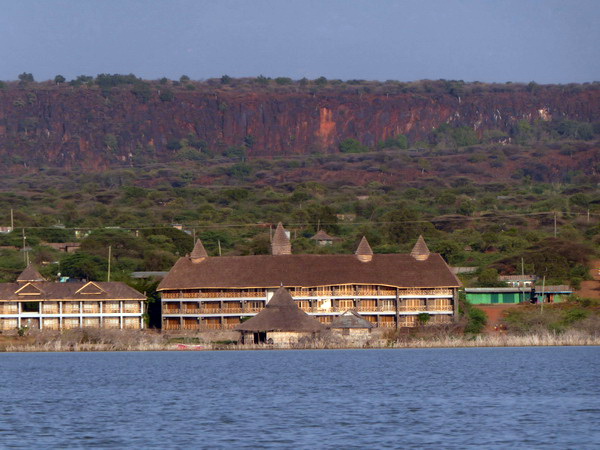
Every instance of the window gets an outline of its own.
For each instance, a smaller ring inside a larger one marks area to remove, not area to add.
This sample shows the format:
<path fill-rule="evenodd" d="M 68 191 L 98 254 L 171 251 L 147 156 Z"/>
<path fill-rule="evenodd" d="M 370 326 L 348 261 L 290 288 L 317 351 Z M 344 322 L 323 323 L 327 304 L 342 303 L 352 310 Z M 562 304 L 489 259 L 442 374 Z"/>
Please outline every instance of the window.
<path fill-rule="evenodd" d="M 22 305 L 22 312 L 25 313 L 38 313 L 39 311 L 39 302 L 23 302 Z"/>

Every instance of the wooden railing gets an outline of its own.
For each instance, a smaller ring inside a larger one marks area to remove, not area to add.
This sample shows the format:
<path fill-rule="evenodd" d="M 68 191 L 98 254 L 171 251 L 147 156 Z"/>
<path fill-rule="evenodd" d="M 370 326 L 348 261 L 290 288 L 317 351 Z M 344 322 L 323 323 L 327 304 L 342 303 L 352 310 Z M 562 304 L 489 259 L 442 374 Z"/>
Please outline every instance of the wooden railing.
<path fill-rule="evenodd" d="M 230 314 L 251 314 L 260 312 L 264 308 L 247 307 L 245 308 L 190 308 L 178 309 L 180 308 L 172 309 L 164 309 L 162 314 Z"/>
<path fill-rule="evenodd" d="M 266 298 L 266 291 L 205 291 L 203 292 L 163 292 L 160 296 L 164 299 L 187 298 L 200 298 L 198 299 L 207 298 Z"/>
<path fill-rule="evenodd" d="M 396 296 L 396 289 L 392 288 L 356 288 L 347 286 L 337 287 L 301 288 L 290 289 L 290 292 L 293 297 L 313 297 L 368 296 Z M 161 293 L 162 299 L 170 299 L 183 298 L 187 299 L 220 298 L 266 298 L 266 291 L 244 291 L 246 290 L 218 291 L 214 291 L 192 292 L 165 292 Z M 430 289 L 399 289 L 398 294 L 401 296 L 411 296 L 452 295 L 452 289 L 436 288 Z"/>

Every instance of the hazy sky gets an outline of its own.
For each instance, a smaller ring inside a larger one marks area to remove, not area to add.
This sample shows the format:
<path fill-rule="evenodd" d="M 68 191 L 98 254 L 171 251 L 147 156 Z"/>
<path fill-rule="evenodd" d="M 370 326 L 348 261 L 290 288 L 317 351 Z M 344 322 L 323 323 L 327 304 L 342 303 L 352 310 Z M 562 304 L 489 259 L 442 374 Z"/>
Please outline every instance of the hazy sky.
<path fill-rule="evenodd" d="M 166 76 L 176 80 L 183 74 L 199 79 L 221 76 L 288 76 L 293 78 L 394 79 L 405 81 L 421 79 L 462 79 L 466 81 L 536 81 L 540 83 L 562 83 L 600 80 L 600 0 L 395 0 L 167 0 L 0 0 L 0 80 L 15 80 L 20 72 L 31 72 L 38 81 L 50 79 L 59 73 L 70 79 L 82 74 L 115 73 L 133 73 L 148 80 Z"/>

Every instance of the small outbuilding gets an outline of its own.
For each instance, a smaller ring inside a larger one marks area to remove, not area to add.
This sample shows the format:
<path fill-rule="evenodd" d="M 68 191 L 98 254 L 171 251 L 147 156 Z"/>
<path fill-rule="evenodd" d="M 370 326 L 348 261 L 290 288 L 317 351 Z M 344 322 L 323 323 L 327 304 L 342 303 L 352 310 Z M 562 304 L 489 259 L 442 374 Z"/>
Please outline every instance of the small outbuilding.
<path fill-rule="evenodd" d="M 325 246 L 332 245 L 336 242 L 341 241 L 342 239 L 328 234 L 323 230 L 319 230 L 317 233 L 310 238 L 311 239 L 316 241 L 318 245 Z"/>
<path fill-rule="evenodd" d="M 330 330 L 336 333 L 338 333 L 344 336 L 357 336 L 365 337 L 370 335 L 373 324 L 362 317 L 359 313 L 354 310 L 348 310 L 336 318 L 329 326 Z"/>
<path fill-rule="evenodd" d="M 325 326 L 301 310 L 296 304 L 287 289 L 280 287 L 265 306 L 257 315 L 235 327 L 235 330 L 242 332 L 242 343 L 264 343 L 284 345 L 297 343 L 301 338 L 314 337 L 317 333 L 325 330 Z"/>

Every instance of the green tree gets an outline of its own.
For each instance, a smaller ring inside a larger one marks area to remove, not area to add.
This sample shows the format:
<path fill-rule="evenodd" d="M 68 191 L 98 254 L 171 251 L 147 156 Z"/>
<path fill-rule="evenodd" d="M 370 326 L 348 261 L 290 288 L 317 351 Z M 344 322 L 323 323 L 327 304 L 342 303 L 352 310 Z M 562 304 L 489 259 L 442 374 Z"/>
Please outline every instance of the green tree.
<path fill-rule="evenodd" d="M 64 76 L 60 75 L 56 75 L 54 79 L 54 83 L 58 85 L 59 84 L 65 83 L 66 80 Z"/>
<path fill-rule="evenodd" d="M 328 82 L 327 77 L 326 79 L 323 75 L 315 80 L 315 84 L 318 86 L 325 86 Z"/>
<path fill-rule="evenodd" d="M 18 75 L 18 79 L 20 80 L 19 84 L 24 85 L 28 83 L 33 82 L 35 81 L 33 75 L 30 73 L 22 72 L 24 73 L 22 73 Z"/>
<path fill-rule="evenodd" d="M 135 83 L 132 89 L 132 93 L 140 100 L 145 103 L 151 99 L 152 95 L 152 91 L 151 86 L 146 82 L 142 82 L 140 81 Z"/>
<path fill-rule="evenodd" d="M 61 275 L 76 278 L 84 278 L 88 280 L 100 281 L 100 279 L 104 277 L 106 270 L 107 260 L 95 255 L 84 252 L 80 251 L 75 253 L 65 255 L 60 262 Z"/>
<path fill-rule="evenodd" d="M 497 270 L 493 268 L 487 268 L 482 270 L 481 270 L 478 276 L 478 280 L 477 285 L 483 287 L 498 287 L 506 286 L 506 283 L 499 281 L 499 275 Z"/>
<path fill-rule="evenodd" d="M 160 94 L 159 97 L 159 99 L 163 102 L 169 102 L 173 100 L 174 98 L 175 97 L 173 92 L 169 89 L 163 89 Z"/>
<path fill-rule="evenodd" d="M 339 147 L 340 152 L 345 153 L 363 153 L 369 151 L 368 147 L 364 146 L 356 139 L 349 138 L 340 142 Z"/>

